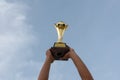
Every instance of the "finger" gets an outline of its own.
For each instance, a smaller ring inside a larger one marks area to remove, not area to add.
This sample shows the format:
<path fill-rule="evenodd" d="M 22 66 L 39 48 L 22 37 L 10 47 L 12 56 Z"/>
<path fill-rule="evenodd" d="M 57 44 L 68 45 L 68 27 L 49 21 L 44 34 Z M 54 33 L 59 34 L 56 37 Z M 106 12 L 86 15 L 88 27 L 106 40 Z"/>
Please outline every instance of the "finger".
<path fill-rule="evenodd" d="M 69 58 L 66 54 L 64 57 L 60 58 L 61 60 L 65 60 Z"/>

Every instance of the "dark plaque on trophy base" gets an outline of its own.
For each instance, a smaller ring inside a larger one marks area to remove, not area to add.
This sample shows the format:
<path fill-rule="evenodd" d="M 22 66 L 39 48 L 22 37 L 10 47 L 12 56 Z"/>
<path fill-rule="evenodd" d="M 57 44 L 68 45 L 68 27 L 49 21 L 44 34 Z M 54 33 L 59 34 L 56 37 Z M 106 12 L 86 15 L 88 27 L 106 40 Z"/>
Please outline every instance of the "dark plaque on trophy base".
<path fill-rule="evenodd" d="M 57 23 L 56 22 L 55 27 L 56 28 L 58 35 L 58 41 L 54 43 L 53 48 L 52 46 L 50 50 L 52 54 L 52 56 L 53 56 L 55 60 L 60 60 L 60 58 L 64 57 L 64 56 L 68 51 L 69 53 L 69 47 L 65 44 L 67 43 L 62 42 L 63 37 L 64 33 L 68 26 L 69 25 L 67 25 L 63 22 L 62 21 Z"/>

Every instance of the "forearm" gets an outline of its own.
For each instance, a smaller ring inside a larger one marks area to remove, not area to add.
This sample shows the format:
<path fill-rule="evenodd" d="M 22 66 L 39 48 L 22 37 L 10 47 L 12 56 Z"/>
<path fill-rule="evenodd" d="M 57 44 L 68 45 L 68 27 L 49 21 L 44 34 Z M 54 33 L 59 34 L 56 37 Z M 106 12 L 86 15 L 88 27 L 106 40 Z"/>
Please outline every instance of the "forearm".
<path fill-rule="evenodd" d="M 71 53 L 71 58 L 77 68 L 80 75 L 82 79 L 83 80 L 93 80 L 92 76 L 87 68 L 83 62 L 80 58 L 76 53 Z"/>
<path fill-rule="evenodd" d="M 51 63 L 47 58 L 45 61 L 45 63 L 44 63 L 39 75 L 38 80 L 48 80 L 50 67 Z"/>

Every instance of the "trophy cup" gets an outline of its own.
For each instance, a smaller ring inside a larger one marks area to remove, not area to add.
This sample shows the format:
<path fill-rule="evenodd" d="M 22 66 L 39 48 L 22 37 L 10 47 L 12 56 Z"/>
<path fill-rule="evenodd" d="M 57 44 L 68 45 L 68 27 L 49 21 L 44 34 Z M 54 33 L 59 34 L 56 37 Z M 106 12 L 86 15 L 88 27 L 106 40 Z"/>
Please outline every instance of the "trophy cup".
<path fill-rule="evenodd" d="M 64 33 L 68 26 L 68 25 L 61 21 L 59 23 L 58 21 L 55 25 L 56 31 L 57 29 L 58 38 L 57 42 L 54 43 L 53 48 L 52 46 L 50 50 L 52 54 L 52 56 L 53 56 L 55 60 L 60 60 L 60 58 L 64 56 L 69 50 L 69 47 L 65 44 L 67 43 L 62 42 L 63 37 Z"/>

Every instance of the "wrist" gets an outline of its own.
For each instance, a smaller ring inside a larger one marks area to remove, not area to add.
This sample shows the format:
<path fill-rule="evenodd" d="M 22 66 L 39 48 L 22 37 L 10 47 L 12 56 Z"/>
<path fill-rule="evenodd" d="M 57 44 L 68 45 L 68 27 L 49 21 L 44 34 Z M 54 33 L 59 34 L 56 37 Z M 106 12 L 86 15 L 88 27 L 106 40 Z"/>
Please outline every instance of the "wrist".
<path fill-rule="evenodd" d="M 48 63 L 52 63 L 54 60 L 49 57 L 46 57 L 46 62 Z"/>
<path fill-rule="evenodd" d="M 71 58 L 76 54 L 73 49 L 69 54 L 69 57 Z"/>

